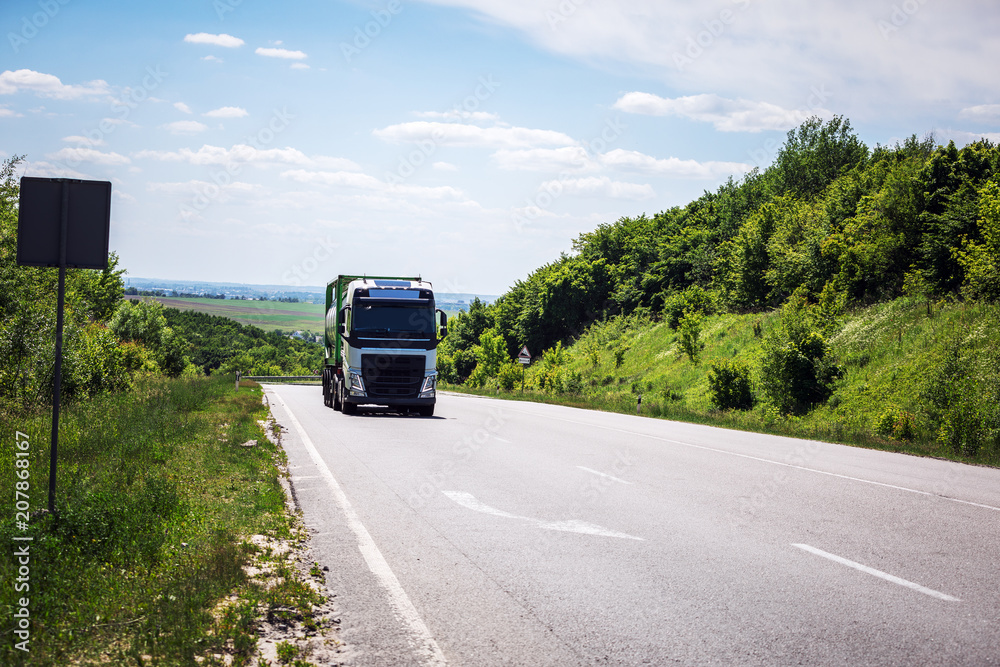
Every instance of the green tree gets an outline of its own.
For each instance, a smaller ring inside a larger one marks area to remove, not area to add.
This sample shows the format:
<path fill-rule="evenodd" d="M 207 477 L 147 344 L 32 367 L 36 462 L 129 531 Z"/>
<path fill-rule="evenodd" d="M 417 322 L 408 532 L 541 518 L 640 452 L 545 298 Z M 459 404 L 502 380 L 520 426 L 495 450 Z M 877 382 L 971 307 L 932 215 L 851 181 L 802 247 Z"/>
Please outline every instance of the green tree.
<path fill-rule="evenodd" d="M 956 251 L 956 258 L 965 271 L 965 281 L 963 285 L 963 293 L 969 298 L 996 301 L 1000 300 L 1000 185 L 995 180 L 986 183 L 980 192 L 978 228 L 983 242 L 979 243 L 965 238 L 961 250 Z"/>
<path fill-rule="evenodd" d="M 788 194 L 802 198 L 811 198 L 820 193 L 840 176 L 863 164 L 868 156 L 868 148 L 858 138 L 851 128 L 850 121 L 838 115 L 824 123 L 818 116 L 808 119 L 796 129 L 789 131 L 786 140 L 768 174 L 773 179 L 776 194 Z"/>
<path fill-rule="evenodd" d="M 699 353 L 704 347 L 704 343 L 700 341 L 701 327 L 703 316 L 700 312 L 694 311 L 685 311 L 679 322 L 678 329 L 679 344 L 683 353 L 687 354 L 689 358 L 692 362 L 697 363 Z"/>

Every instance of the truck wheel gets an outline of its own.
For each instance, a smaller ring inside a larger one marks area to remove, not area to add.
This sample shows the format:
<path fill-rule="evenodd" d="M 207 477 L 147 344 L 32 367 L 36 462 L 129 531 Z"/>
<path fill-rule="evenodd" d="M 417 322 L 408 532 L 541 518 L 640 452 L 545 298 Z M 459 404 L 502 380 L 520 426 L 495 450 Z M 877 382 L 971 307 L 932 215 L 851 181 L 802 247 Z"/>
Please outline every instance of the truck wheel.
<path fill-rule="evenodd" d="M 334 410 L 338 410 L 338 411 L 342 409 L 342 402 L 340 392 L 340 382 L 334 382 L 331 388 L 331 406 Z"/>
<path fill-rule="evenodd" d="M 431 417 L 434 415 L 434 411 L 435 405 L 431 405 L 429 406 L 420 406 L 418 409 L 418 415 L 425 417 Z"/>

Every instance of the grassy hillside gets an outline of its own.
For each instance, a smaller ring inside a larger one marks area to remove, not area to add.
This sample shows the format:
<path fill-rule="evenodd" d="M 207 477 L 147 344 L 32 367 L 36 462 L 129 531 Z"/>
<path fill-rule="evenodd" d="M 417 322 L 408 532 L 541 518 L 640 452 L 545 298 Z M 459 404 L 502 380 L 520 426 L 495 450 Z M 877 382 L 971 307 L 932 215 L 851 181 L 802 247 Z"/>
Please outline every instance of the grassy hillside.
<path fill-rule="evenodd" d="M 929 303 L 923 300 L 903 298 L 851 312 L 840 319 L 829 336 L 830 354 L 842 372 L 828 400 L 801 416 L 784 415 L 760 395 L 761 365 L 766 340 L 779 324 L 781 312 L 710 315 L 702 321 L 699 341 L 705 345 L 693 362 L 681 349 L 681 334 L 664 323 L 638 317 L 618 317 L 591 325 L 572 346 L 537 361 L 525 374 L 526 398 L 635 414 L 638 395 L 642 395 L 642 414 L 810 438 L 1000 465 L 1000 430 L 996 430 L 996 415 L 985 414 L 978 438 L 982 445 L 977 451 L 955 446 L 940 434 L 944 422 L 958 414 L 987 411 L 1000 382 L 1000 308 L 992 304 Z M 723 360 L 736 358 L 747 363 L 757 401 L 752 410 L 719 410 L 713 405 L 709 382 L 709 369 Z M 968 404 L 953 404 L 951 417 L 938 406 L 942 389 L 968 393 Z M 514 388 L 507 395 L 520 398 L 520 375 L 514 372 Z M 480 391 L 495 394 L 502 382 L 492 381 Z M 953 359 L 951 376 L 941 376 L 949 358 Z"/>

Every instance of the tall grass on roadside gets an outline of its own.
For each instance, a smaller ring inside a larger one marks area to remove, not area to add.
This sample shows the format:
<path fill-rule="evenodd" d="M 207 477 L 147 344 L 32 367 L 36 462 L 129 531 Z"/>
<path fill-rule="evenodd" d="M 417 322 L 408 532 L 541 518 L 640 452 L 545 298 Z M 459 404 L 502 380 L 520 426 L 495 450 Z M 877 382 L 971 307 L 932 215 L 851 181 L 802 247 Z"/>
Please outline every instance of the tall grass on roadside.
<path fill-rule="evenodd" d="M 797 414 L 787 414 L 765 390 L 762 369 L 767 360 L 767 347 L 781 327 L 781 313 L 710 315 L 701 322 L 699 364 L 685 356 L 679 334 L 663 323 L 619 317 L 595 324 L 569 347 L 559 349 L 558 361 L 548 352 L 526 372 L 526 390 L 501 391 L 496 382 L 477 390 L 455 385 L 457 391 L 635 414 L 638 396 L 642 396 L 641 414 L 653 417 L 955 459 L 1000 466 L 1000 309 L 996 305 L 941 302 L 931 307 L 919 299 L 901 298 L 845 314 L 827 339 L 830 364 L 837 363 L 838 373 L 830 375 L 820 398 L 811 397 Z M 712 373 L 738 365 L 741 397 L 725 410 L 720 408 Z"/>
<path fill-rule="evenodd" d="M 259 389 L 234 389 L 231 377 L 168 380 L 152 378 L 140 382 L 133 393 L 107 395 L 65 407 L 61 420 L 57 486 L 57 515 L 35 514 L 26 533 L 16 527 L 12 488 L 1 491 L 0 543 L 5 545 L 0 560 L 1 602 L 0 665 L 130 664 L 192 665 L 195 657 L 231 652 L 233 644 L 209 632 L 215 622 L 209 610 L 245 580 L 242 566 L 248 553 L 240 538 L 255 533 L 284 534 L 283 497 L 274 463 L 276 449 L 264 436 L 257 420 L 265 416 Z M 15 430 L 30 435 L 31 508 L 38 511 L 47 505 L 49 415 L 37 414 L 15 423 L 4 422 L 0 452 L 0 481 L 13 486 Z M 15 593 L 12 586 L 17 566 L 11 547 L 14 535 L 31 535 L 30 593 Z M 29 597 L 31 636 L 29 653 L 13 649 L 14 606 L 19 596 Z M 237 655 L 236 665 L 248 657 Z"/>

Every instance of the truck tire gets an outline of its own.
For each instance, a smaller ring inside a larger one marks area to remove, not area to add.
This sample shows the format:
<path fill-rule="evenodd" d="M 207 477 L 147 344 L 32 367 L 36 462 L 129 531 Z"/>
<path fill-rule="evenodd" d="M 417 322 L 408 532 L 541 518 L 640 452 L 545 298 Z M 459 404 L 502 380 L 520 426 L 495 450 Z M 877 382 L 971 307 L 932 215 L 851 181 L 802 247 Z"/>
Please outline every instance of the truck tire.
<path fill-rule="evenodd" d="M 342 408 L 342 403 L 340 391 L 340 385 L 339 381 L 333 381 L 331 389 L 331 407 L 335 410 L 340 411 Z"/>
<path fill-rule="evenodd" d="M 418 409 L 418 415 L 425 417 L 431 417 L 434 415 L 434 411 L 435 405 L 431 405 L 429 406 L 420 406 Z"/>

